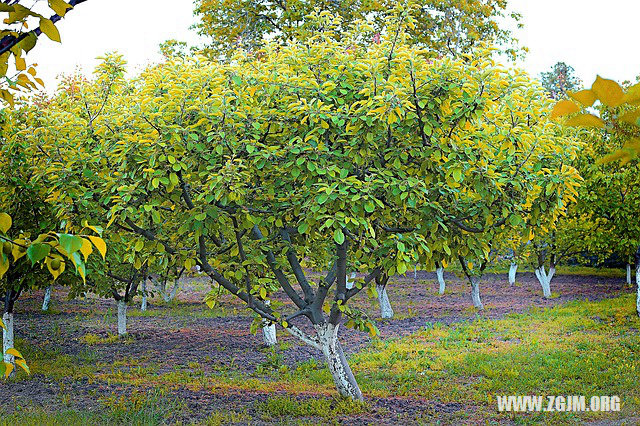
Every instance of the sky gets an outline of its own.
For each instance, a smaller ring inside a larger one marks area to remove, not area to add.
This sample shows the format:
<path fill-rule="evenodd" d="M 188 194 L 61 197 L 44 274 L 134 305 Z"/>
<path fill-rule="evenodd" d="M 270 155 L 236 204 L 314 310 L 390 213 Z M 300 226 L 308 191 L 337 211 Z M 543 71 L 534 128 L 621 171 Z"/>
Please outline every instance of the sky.
<path fill-rule="evenodd" d="M 574 67 L 578 76 L 589 87 L 597 75 L 622 81 L 626 79 L 633 80 L 635 75 L 640 73 L 640 57 L 637 53 L 637 17 L 640 10 L 640 2 L 635 0 L 511 0 L 511 8 L 523 14 L 524 29 L 517 30 L 516 37 L 531 50 L 526 59 L 517 64 L 536 77 L 560 60 Z M 190 27 L 194 22 L 192 0 L 90 0 L 77 6 L 59 25 L 63 44 L 55 43 L 43 37 L 29 56 L 30 61 L 38 63 L 38 72 L 50 91 L 58 74 L 72 72 L 77 67 L 90 74 L 97 62 L 95 58 L 109 51 L 120 51 L 128 61 L 130 72 L 134 73 L 147 63 L 160 61 L 161 57 L 158 46 L 163 41 L 173 38 L 197 45 L 200 39 Z"/>

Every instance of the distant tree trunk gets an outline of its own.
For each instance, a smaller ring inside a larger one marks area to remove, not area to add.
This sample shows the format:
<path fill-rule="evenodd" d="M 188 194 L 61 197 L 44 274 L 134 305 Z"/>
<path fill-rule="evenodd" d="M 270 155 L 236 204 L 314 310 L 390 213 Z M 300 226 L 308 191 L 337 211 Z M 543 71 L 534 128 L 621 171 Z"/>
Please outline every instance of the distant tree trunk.
<path fill-rule="evenodd" d="M 376 288 L 378 295 L 379 305 L 380 303 L 381 317 L 384 319 L 388 319 L 393 318 L 394 314 L 393 310 L 390 303 L 386 289 L 389 277 L 385 275 L 376 279 Z"/>
<path fill-rule="evenodd" d="M 636 308 L 637 313 L 640 317 L 640 247 L 639 247 L 635 255 L 636 273 L 636 281 L 637 291 Z"/>
<path fill-rule="evenodd" d="M 437 278 L 439 285 L 439 294 L 441 295 L 445 293 L 446 285 L 444 278 L 444 268 L 440 262 L 436 263 L 436 272 Z"/>
<path fill-rule="evenodd" d="M 13 312 L 14 304 L 17 299 L 19 293 L 13 290 L 7 290 L 5 295 L 4 306 L 4 310 L 2 319 L 5 325 L 6 329 L 3 329 L 3 346 L 4 362 L 14 365 L 14 368 L 9 376 L 12 377 L 16 375 L 15 367 L 15 356 L 6 353 L 9 349 L 14 348 L 14 316 Z"/>
<path fill-rule="evenodd" d="M 43 312 L 44 311 L 48 311 L 49 307 L 52 289 L 52 287 L 48 286 L 45 290 L 42 307 Z"/>
<path fill-rule="evenodd" d="M 275 324 L 271 323 L 266 320 L 262 320 L 263 328 L 262 327 L 263 335 L 264 345 L 268 347 L 276 346 L 277 342 L 276 328 Z M 265 305 L 269 306 L 270 305 L 269 301 L 265 301 Z"/>
<path fill-rule="evenodd" d="M 626 281 L 627 285 L 631 286 L 632 282 L 632 278 L 631 265 L 630 263 L 627 263 L 626 268 Z"/>
<path fill-rule="evenodd" d="M 126 317 L 127 310 L 127 306 L 126 301 L 123 299 L 117 301 L 117 328 L 119 336 L 123 336 L 127 334 L 127 315 Z"/>
<path fill-rule="evenodd" d="M 141 311 L 146 311 L 147 309 L 147 280 L 143 278 L 141 285 L 142 296 L 141 307 Z"/>
<path fill-rule="evenodd" d="M 337 338 L 338 325 L 334 325 L 330 323 L 315 326 L 321 348 L 327 362 L 329 370 L 331 374 L 338 392 L 343 396 L 356 400 L 363 401 L 362 393 L 349 366 L 343 351 L 342 347 Z"/>
<path fill-rule="evenodd" d="M 511 285 L 515 285 L 518 265 L 517 263 L 511 263 L 509 271 L 509 284 Z"/>
<path fill-rule="evenodd" d="M 480 282 L 480 277 L 473 276 L 471 279 L 472 295 L 472 299 L 474 306 L 475 307 L 479 310 L 483 310 L 484 308 L 482 302 L 481 302 L 479 286 Z"/>
<path fill-rule="evenodd" d="M 545 267 L 544 263 L 546 256 L 543 250 L 538 256 L 538 265 L 535 271 L 535 274 L 543 290 L 543 298 L 551 298 L 551 293 L 550 284 L 555 273 L 555 255 L 551 255 L 550 265 L 548 273 L 545 271 Z"/>

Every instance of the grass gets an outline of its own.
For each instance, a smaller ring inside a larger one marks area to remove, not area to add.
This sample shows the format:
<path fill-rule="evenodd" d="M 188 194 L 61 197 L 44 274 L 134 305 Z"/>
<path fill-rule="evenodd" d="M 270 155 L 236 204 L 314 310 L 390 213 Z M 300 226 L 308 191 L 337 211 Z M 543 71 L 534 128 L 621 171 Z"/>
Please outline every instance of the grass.
<path fill-rule="evenodd" d="M 546 423 L 561 424 L 600 420 L 629 419 L 634 422 L 640 409 L 640 388 L 638 384 L 640 365 L 640 321 L 635 313 L 635 294 L 597 301 L 576 301 L 551 308 L 531 308 L 528 313 L 510 314 L 501 319 L 481 318 L 448 326 L 438 323 L 427 323 L 423 330 L 403 338 L 375 340 L 367 347 L 351 356 L 350 363 L 366 398 L 411 400 L 423 409 L 412 421 L 477 422 L 499 422 L 509 420 L 524 424 Z M 97 398 L 103 410 L 89 411 L 67 409 L 50 413 L 34 406 L 5 413 L 0 409 L 0 424 L 156 424 L 169 421 L 172 411 L 180 409 L 181 402 L 167 397 L 167 390 L 178 389 L 224 394 L 249 392 L 268 395 L 265 401 L 252 403 L 252 409 L 263 420 L 325 423 L 366 413 L 372 407 L 333 398 L 335 391 L 331 377 L 323 362 L 311 358 L 291 368 L 284 367 L 283 352 L 288 345 L 263 350 L 266 360 L 250 375 L 233 366 L 217 365 L 203 354 L 202 363 L 191 362 L 168 369 L 161 361 L 127 358 L 109 364 L 101 362 L 97 351 L 110 344 L 113 336 L 103 337 L 90 333 L 81 338 L 88 348 L 72 355 L 61 353 L 53 342 L 37 345 L 19 340 L 18 345 L 29 362 L 33 375 L 19 374 L 13 381 L 41 380 L 42 375 L 59 382 L 61 387 L 70 380 L 80 380 L 137 389 L 153 389 L 152 393 L 136 392 Z M 621 413 L 532 413 L 512 415 L 496 412 L 497 395 L 584 395 L 588 399 L 594 395 L 619 395 L 622 400 Z M 245 411 L 219 411 L 216 407 L 201 424 L 213 425 L 254 421 Z M 462 404 L 462 410 L 436 410 L 443 404 Z M 183 316 L 183 306 L 177 304 L 165 309 Z"/>
<path fill-rule="evenodd" d="M 36 406 L 30 406 L 24 409 L 19 409 L 12 413 L 4 413 L 0 409 L 0 425 L 47 426 L 80 426 L 89 424 L 98 425 L 151 425 L 164 424 L 177 414 L 184 410 L 184 403 L 170 398 L 162 391 L 155 390 L 147 392 L 128 392 L 121 395 L 112 394 L 105 398 L 98 399 L 100 408 L 94 411 L 65 409 L 50 412 Z"/>

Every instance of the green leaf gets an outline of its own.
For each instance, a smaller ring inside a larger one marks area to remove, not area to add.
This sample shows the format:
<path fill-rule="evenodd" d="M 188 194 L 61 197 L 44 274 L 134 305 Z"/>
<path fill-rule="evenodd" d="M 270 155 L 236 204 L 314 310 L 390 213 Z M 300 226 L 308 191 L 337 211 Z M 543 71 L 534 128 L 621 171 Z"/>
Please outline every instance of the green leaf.
<path fill-rule="evenodd" d="M 297 229 L 300 234 L 304 234 L 308 229 L 309 226 L 308 225 L 306 222 L 301 222 L 303 223 L 300 223 Z"/>
<path fill-rule="evenodd" d="M 75 252 L 81 250 L 83 243 L 81 238 L 73 235 L 67 234 L 58 234 L 59 243 L 64 249 L 70 255 Z"/>
<path fill-rule="evenodd" d="M 327 200 L 329 196 L 329 194 L 325 193 L 323 193 L 318 196 L 317 200 L 319 204 L 324 204 Z"/>
<path fill-rule="evenodd" d="M 374 211 L 375 207 L 374 203 L 371 201 L 366 201 L 364 205 L 364 208 L 366 212 L 371 213 Z"/>
<path fill-rule="evenodd" d="M 343 244 L 345 240 L 345 237 L 343 231 L 340 229 L 336 229 L 334 232 L 334 239 L 337 244 Z"/>
<path fill-rule="evenodd" d="M 36 243 L 29 246 L 27 250 L 27 256 L 31 261 L 33 266 L 36 262 L 40 261 L 46 257 L 49 253 L 51 248 L 48 244 Z M 82 245 L 82 241 L 80 239 L 80 246 Z"/>

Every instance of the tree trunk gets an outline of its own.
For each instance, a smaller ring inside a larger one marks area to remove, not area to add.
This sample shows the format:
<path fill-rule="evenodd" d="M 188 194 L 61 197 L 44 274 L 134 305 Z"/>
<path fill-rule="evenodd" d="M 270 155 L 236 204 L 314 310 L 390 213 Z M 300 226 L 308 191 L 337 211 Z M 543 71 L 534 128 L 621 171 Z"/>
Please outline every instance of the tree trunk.
<path fill-rule="evenodd" d="M 390 303 L 386 289 L 386 285 L 377 285 L 376 288 L 381 311 L 381 317 L 384 319 L 388 319 L 393 318 L 394 314 L 393 310 Z"/>
<path fill-rule="evenodd" d="M 13 313 L 4 313 L 2 318 L 5 325 L 6 329 L 3 329 L 3 346 L 4 362 L 10 363 L 15 366 L 15 356 L 8 354 L 6 354 L 7 350 L 14 347 L 14 320 Z M 15 374 L 15 367 L 10 376 L 12 378 Z"/>
<path fill-rule="evenodd" d="M 471 290 L 472 300 L 474 305 L 478 310 L 482 310 L 484 309 L 483 305 L 481 301 L 479 288 L 480 278 L 481 277 L 478 277 L 474 276 L 470 278 L 471 282 Z"/>
<path fill-rule="evenodd" d="M 143 278 L 141 286 L 142 296 L 141 307 L 141 311 L 146 311 L 147 309 L 147 280 Z"/>
<path fill-rule="evenodd" d="M 328 323 L 315 326 L 319 341 L 329 369 L 339 394 L 354 400 L 362 401 L 363 397 L 361 391 L 349 366 L 340 344 L 337 338 L 337 333 L 339 326 Z"/>
<path fill-rule="evenodd" d="M 45 290 L 44 298 L 43 299 L 42 310 L 44 311 L 48 311 L 51 295 L 52 290 L 51 286 L 48 286 Z"/>
<path fill-rule="evenodd" d="M 277 342 L 276 329 L 275 324 L 271 323 L 271 324 L 267 321 L 263 319 L 263 329 L 262 327 L 263 335 L 264 345 L 268 347 L 276 346 Z M 265 300 L 265 305 L 269 306 L 271 302 Z"/>
<path fill-rule="evenodd" d="M 517 263 L 511 263 L 509 271 L 509 284 L 511 285 L 515 285 L 516 279 L 516 275 L 518 266 Z"/>
<path fill-rule="evenodd" d="M 535 270 L 535 274 L 539 281 L 543 290 L 543 298 L 550 298 L 551 296 L 550 283 L 553 276 L 555 272 L 555 268 L 551 267 L 548 275 L 545 271 L 544 266 L 540 266 Z"/>
<path fill-rule="evenodd" d="M 636 276 L 637 294 L 636 307 L 637 313 L 640 317 L 640 262 L 636 261 Z"/>
<path fill-rule="evenodd" d="M 438 266 L 436 270 L 437 277 L 439 284 L 439 293 L 440 295 L 444 294 L 446 287 L 446 282 L 445 284 L 443 273 L 444 275 L 444 269 L 442 266 Z"/>
<path fill-rule="evenodd" d="M 117 301 L 118 321 L 117 319 L 118 335 L 123 336 L 127 334 L 127 319 L 126 315 L 127 309 L 126 301 L 122 300 Z"/>
<path fill-rule="evenodd" d="M 626 268 L 626 281 L 627 285 L 631 286 L 632 282 L 631 264 L 629 263 L 627 263 Z"/>

